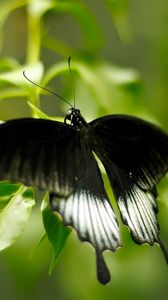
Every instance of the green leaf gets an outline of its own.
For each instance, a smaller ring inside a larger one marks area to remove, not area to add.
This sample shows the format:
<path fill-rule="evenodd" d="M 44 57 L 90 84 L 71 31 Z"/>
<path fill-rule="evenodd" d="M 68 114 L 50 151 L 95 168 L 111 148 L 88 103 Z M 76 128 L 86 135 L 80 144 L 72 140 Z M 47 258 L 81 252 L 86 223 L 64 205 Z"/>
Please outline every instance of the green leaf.
<path fill-rule="evenodd" d="M 25 71 L 26 75 L 34 82 L 38 82 L 41 80 L 43 73 L 43 64 L 40 62 L 36 62 L 38 63 L 21 66 L 20 66 L 16 69 L 8 72 L 4 72 L 0 73 L 0 81 L 5 82 L 18 86 L 27 86 L 28 86 L 30 90 L 31 87 L 30 82 L 27 81 L 23 75 L 23 71 Z M 34 90 L 34 85 L 33 88 Z"/>
<path fill-rule="evenodd" d="M 27 100 L 28 105 L 29 105 L 36 116 L 37 117 L 43 119 L 53 120 L 56 121 L 63 122 L 64 119 L 61 117 L 53 117 L 49 116 L 44 113 L 33 104 L 28 101 Z"/>
<path fill-rule="evenodd" d="M 90 108 L 93 101 L 97 101 L 98 105 L 95 107 L 100 107 L 100 111 L 96 112 L 96 115 L 100 113 L 105 114 L 110 111 L 114 113 L 129 113 L 130 107 L 138 107 L 137 103 L 138 101 L 138 95 L 140 91 L 140 75 L 136 70 L 128 68 L 123 68 L 107 63 L 104 61 L 88 63 L 79 59 L 73 59 L 71 62 L 71 67 L 73 72 L 79 74 L 75 77 L 76 79 L 76 89 L 78 92 L 78 98 L 77 102 L 82 112 L 93 117 L 93 113 L 91 109 L 87 110 L 88 104 Z M 53 65 L 48 69 L 43 78 L 42 83 L 45 86 L 51 80 L 55 77 L 61 74 L 69 71 L 67 62 L 64 61 Z M 85 95 L 80 95 L 79 92 L 84 90 L 85 87 L 89 93 Z"/>
<path fill-rule="evenodd" d="M 82 84 L 85 84 L 93 100 L 98 101 L 102 115 L 110 111 L 114 113 L 116 108 L 119 108 L 121 113 L 123 105 L 124 105 L 123 100 L 125 103 L 126 108 L 128 108 L 130 102 L 134 101 L 134 94 L 130 91 L 126 94 L 124 87 L 128 89 L 130 85 L 132 86 L 139 86 L 140 79 L 138 73 L 134 70 L 125 68 L 121 68 L 111 64 L 102 61 L 98 63 L 94 62 L 89 64 L 78 60 L 74 60 L 71 65 L 71 68 L 77 72 L 82 80 Z M 80 107 L 85 111 L 85 108 L 83 109 L 83 104 L 78 101 Z M 88 104 L 92 101 L 87 98 Z M 85 106 L 87 110 L 87 107 L 86 101 L 84 106 Z M 88 116 L 88 109 L 87 114 Z"/>
<path fill-rule="evenodd" d="M 22 90 L 19 88 L 14 87 L 10 88 L 8 87 L 6 88 L 1 88 L 0 99 L 0 100 L 4 100 L 9 98 L 13 99 L 11 98 L 19 97 L 23 97 L 27 96 L 28 93 L 27 92 Z"/>
<path fill-rule="evenodd" d="M 58 257 L 63 249 L 65 245 L 65 243 L 71 231 L 69 228 L 64 226 L 59 217 L 55 212 L 52 212 L 49 206 L 48 199 L 48 194 L 46 194 L 42 204 L 42 214 L 44 226 L 47 234 L 48 239 L 50 242 L 53 248 L 53 257 L 50 266 L 49 270 L 49 274 L 51 274 L 57 262 Z"/>
<path fill-rule="evenodd" d="M 22 185 L 18 183 L 14 184 L 13 184 L 6 180 L 2 181 L 0 181 L 0 197 L 12 195 L 16 193 L 19 189 L 21 186 Z"/>
<path fill-rule="evenodd" d="M 6 201 L 6 205 L 5 206 L 0 212 L 0 250 L 2 250 L 8 247 L 16 241 L 21 234 L 29 218 L 31 211 L 33 205 L 35 205 L 33 192 L 31 188 L 27 188 L 22 185 L 21 185 L 19 189 L 14 195 L 10 196 L 10 201 Z M 8 190 L 12 192 L 12 187 L 11 186 Z M 13 190 L 13 192 L 16 186 L 17 185 L 14 185 Z M 3 189 L 3 183 L 2 185 L 2 191 Z"/>
<path fill-rule="evenodd" d="M 22 184 L 13 184 L 6 180 L 7 181 L 0 181 L 0 210 L 4 209 L 4 207 L 8 204 L 11 199 L 12 196 L 20 189 L 21 185 Z"/>
<path fill-rule="evenodd" d="M 67 61 L 62 61 L 64 62 L 60 62 L 51 66 L 45 73 L 42 81 L 42 85 L 44 86 L 48 84 L 52 79 L 62 74 L 62 73 L 69 72 Z"/>
<path fill-rule="evenodd" d="M 11 57 L 4 57 L 0 59 L 0 72 L 9 70 L 13 70 L 19 67 L 19 65 L 18 61 Z"/>
<path fill-rule="evenodd" d="M 32 110 L 39 118 L 46 119 L 50 119 L 50 117 L 44 113 L 34 105 L 30 102 L 28 100 L 27 102 L 29 106 L 30 106 Z"/>

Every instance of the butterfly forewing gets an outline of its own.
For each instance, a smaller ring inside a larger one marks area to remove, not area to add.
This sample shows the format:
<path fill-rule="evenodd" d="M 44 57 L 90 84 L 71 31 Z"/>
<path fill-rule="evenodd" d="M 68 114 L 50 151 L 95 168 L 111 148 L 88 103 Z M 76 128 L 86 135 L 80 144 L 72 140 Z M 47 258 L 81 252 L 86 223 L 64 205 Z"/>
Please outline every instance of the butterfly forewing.
<path fill-rule="evenodd" d="M 81 169 L 81 158 L 80 153 L 81 149 L 77 146 L 78 134 L 76 130 L 71 126 L 61 123 L 49 120 L 31 119 L 17 119 L 19 120 L 8 121 L 0 126 L 0 179 L 8 179 L 12 181 L 19 181 L 27 185 L 33 185 L 57 194 L 67 196 L 73 191 L 78 170 Z"/>
<path fill-rule="evenodd" d="M 104 150 L 105 153 L 112 162 L 120 168 L 125 170 L 131 174 L 134 180 L 144 188 L 151 188 L 158 183 L 158 182 L 168 170 L 168 136 L 159 128 L 147 122 L 131 116 L 113 115 L 111 116 L 103 117 L 93 121 L 90 123 L 92 127 L 97 140 Z"/>

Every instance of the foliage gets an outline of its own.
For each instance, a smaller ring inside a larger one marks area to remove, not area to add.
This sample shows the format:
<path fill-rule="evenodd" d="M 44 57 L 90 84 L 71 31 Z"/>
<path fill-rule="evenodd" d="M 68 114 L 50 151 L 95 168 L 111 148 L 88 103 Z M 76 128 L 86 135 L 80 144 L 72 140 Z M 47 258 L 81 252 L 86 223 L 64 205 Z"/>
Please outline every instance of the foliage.
<path fill-rule="evenodd" d="M 168 103 L 163 100 L 167 90 L 161 81 L 158 82 L 158 93 L 156 89 L 156 80 L 152 72 L 147 84 L 147 96 L 152 95 L 147 102 L 145 97 L 140 76 L 141 64 L 137 70 L 131 67 L 127 68 L 111 63 L 103 52 L 107 43 L 103 26 L 100 19 L 92 7 L 86 1 L 62 0 L 2 0 L 0 4 L 0 46 L 1 50 L 0 67 L 0 86 L 1 90 L 0 97 L 0 119 L 3 121 L 10 118 L 29 116 L 40 118 L 49 118 L 62 120 L 63 103 L 58 100 L 53 112 L 50 98 L 40 89 L 30 84 L 23 76 L 24 69 L 27 76 L 33 81 L 43 86 L 49 86 L 53 91 L 53 83 L 57 85 L 66 99 L 72 98 L 72 84 L 70 79 L 67 61 L 68 56 L 72 56 L 72 67 L 77 97 L 77 104 L 88 119 L 111 113 L 120 113 L 135 114 L 161 124 L 167 126 L 167 119 Z M 7 248 L 18 239 L 31 215 L 31 210 L 35 200 L 32 189 L 28 189 L 19 184 L 12 184 L 8 182 L 0 182 L 0 250 Z M 103 0 L 101 4 L 110 16 L 108 38 L 111 39 L 111 28 L 121 41 L 115 42 L 115 35 L 110 45 L 113 48 L 113 41 L 123 47 L 122 56 L 128 58 L 124 52 L 128 47 L 128 53 L 130 48 L 129 44 L 134 34 L 131 22 L 129 2 L 124 0 Z M 42 218 L 46 235 L 54 250 L 53 259 L 49 270 L 52 271 L 69 235 L 70 230 L 64 227 L 56 213 L 51 212 L 47 205 L 47 195 L 41 195 L 36 198 L 42 202 Z M 116 254 L 114 265 L 115 276 L 113 288 L 114 294 L 120 285 L 120 280 L 117 281 L 117 276 L 121 278 L 124 288 L 128 292 L 124 299 L 134 299 L 126 288 L 127 278 L 117 270 L 120 259 L 124 265 L 124 253 Z M 78 296 L 82 294 L 84 299 L 90 299 L 86 292 L 78 286 L 79 279 L 73 280 L 70 275 L 69 286 L 76 284 L 76 291 L 71 294 Z M 111 298 L 107 291 L 106 298 L 98 286 L 93 287 L 94 294 L 92 298 L 98 299 Z M 66 22 L 63 36 L 59 36 L 62 31 L 60 20 L 64 21 L 68 17 L 73 30 Z M 132 254 L 132 260 L 140 266 L 138 254 L 132 250 L 130 245 L 129 250 Z M 162 198 L 167 198 L 166 180 L 161 186 Z M 136 288 L 140 293 L 141 289 L 135 279 L 135 286 L 132 290 L 138 300 Z M 161 200 L 161 217 L 165 220 L 164 210 L 165 206 Z M 159 94 L 160 100 L 153 102 L 153 97 Z M 139 298 L 149 299 L 143 292 Z M 60 296 L 69 299 L 65 291 Z M 163 64 L 161 75 L 165 73 L 165 65 Z M 149 84 L 152 84 L 154 91 L 150 92 Z M 85 278 L 89 290 L 89 282 L 86 274 Z M 123 238 L 128 238 L 123 228 Z M 52 116 L 44 112 L 44 106 Z M 72 250 L 76 261 L 76 250 Z M 148 270 L 149 276 L 153 276 L 154 283 L 154 275 Z M 9 41 L 11 38 L 13 43 L 12 48 Z M 86 267 L 79 259 L 81 266 Z M 162 39 L 164 50 L 166 45 Z M 21 31 L 15 32 L 15 27 Z M 51 30 L 53 26 L 56 33 Z M 142 266 L 147 262 L 147 257 Z M 130 268 L 125 266 L 126 271 Z M 11 32 L 13 26 L 13 37 Z M 40 214 L 39 210 L 35 216 Z M 58 24 L 58 29 L 54 26 Z M 142 280 L 144 285 L 146 280 Z"/>
<path fill-rule="evenodd" d="M 31 212 L 31 207 L 35 204 L 33 198 L 33 193 L 31 188 L 26 188 L 22 185 L 16 184 L 12 184 L 8 182 L 3 182 L 3 180 L 0 184 L 0 205 L 1 209 L 0 216 L 0 250 L 2 250 L 9 246 L 19 237 L 23 230 Z"/>

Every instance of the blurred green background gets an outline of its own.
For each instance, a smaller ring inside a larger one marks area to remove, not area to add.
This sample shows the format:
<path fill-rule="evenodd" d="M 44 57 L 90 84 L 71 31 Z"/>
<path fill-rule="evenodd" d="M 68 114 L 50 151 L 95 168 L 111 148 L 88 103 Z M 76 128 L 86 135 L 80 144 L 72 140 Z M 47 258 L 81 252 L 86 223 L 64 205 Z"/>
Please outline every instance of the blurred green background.
<path fill-rule="evenodd" d="M 0 116 L 1 120 L 38 115 L 27 103 L 27 100 L 52 117 L 64 117 L 68 107 L 54 96 L 45 94 L 29 84 L 23 77 L 22 72 L 25 69 L 28 76 L 33 80 L 47 86 L 67 99 L 73 99 L 71 78 L 68 71 L 67 60 L 68 56 L 72 56 L 72 66 L 76 95 L 76 106 L 80 108 L 83 115 L 88 121 L 105 114 L 122 113 L 134 115 L 155 122 L 168 131 L 168 4 L 167 0 L 140 1 L 136 0 L 87 0 L 83 1 L 29 0 L 0 0 L 0 7 Z M 53 274 L 48 277 L 48 270 L 51 259 L 52 251 L 51 245 L 46 239 L 31 256 L 32 251 L 44 231 L 40 209 L 40 196 L 21 237 L 10 247 L 0 253 L 0 293 L 1 299 L 13 300 L 44 299 L 72 300 L 77 299 L 83 300 L 134 299 L 143 299 L 164 300 L 168 299 L 168 268 L 158 246 L 139 246 L 133 243 L 126 228 L 121 223 L 121 231 L 123 243 L 123 248 L 114 253 L 106 252 L 105 256 L 112 275 L 112 282 L 107 286 L 102 286 L 96 281 L 94 252 L 91 246 L 78 240 L 75 232 L 71 233 Z M 159 212 L 158 216 L 161 229 L 161 237 L 168 246 L 168 179 L 164 178 L 159 186 Z M 116 205 L 111 194 L 112 201 L 118 215 Z M 107 183 L 107 188 L 110 194 L 110 189 Z"/>

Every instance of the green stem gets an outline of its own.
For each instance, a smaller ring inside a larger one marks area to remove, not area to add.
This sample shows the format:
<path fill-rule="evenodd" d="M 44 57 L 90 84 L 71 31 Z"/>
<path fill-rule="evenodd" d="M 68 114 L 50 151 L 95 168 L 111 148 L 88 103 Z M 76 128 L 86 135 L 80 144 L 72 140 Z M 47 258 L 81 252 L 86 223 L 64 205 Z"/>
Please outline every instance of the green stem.
<path fill-rule="evenodd" d="M 27 64 L 35 63 L 35 62 L 39 61 L 40 56 L 41 38 L 41 19 L 39 15 L 33 13 L 31 9 L 31 4 L 29 8 L 28 6 L 28 9 L 27 14 L 28 12 L 27 21 L 28 23 L 27 28 L 28 36 L 27 55 Z"/>
<path fill-rule="evenodd" d="M 34 92 L 32 92 L 31 94 L 30 92 L 29 98 L 29 102 L 36 106 L 38 108 L 40 108 L 40 98 L 39 94 L 38 94 Z M 35 110 L 32 109 L 31 111 L 32 115 L 32 117 L 37 118 L 38 116 L 38 115 Z"/>
<path fill-rule="evenodd" d="M 41 14 L 36 13 L 33 8 L 33 2 L 32 4 L 30 0 L 27 11 L 27 29 L 28 35 L 27 54 L 27 64 L 32 64 L 37 63 L 40 59 L 41 39 Z M 39 95 L 36 91 L 32 91 L 29 96 L 29 101 L 34 105 L 39 108 L 40 108 L 40 99 Z M 36 111 L 32 110 L 32 117 L 37 117 Z"/>

